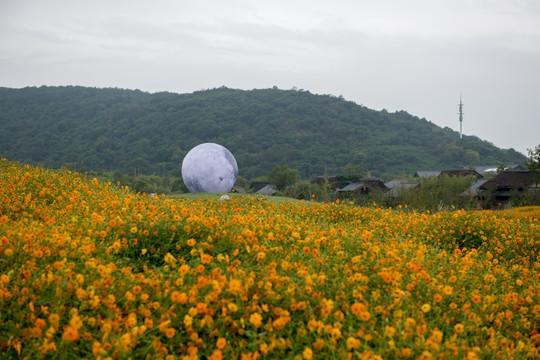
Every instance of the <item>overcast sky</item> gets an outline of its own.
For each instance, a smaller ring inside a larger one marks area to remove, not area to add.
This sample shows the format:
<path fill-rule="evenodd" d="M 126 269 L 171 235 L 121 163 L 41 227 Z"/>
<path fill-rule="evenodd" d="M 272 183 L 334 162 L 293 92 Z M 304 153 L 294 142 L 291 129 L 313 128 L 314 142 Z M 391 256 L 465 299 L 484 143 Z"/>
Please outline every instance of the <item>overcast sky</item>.
<path fill-rule="evenodd" d="M 15 88 L 46 85 L 74 85 L 136 89 L 152 92 L 165 91 L 184 93 L 222 86 L 248 90 L 258 88 L 304 89 L 317 94 L 332 94 L 376 110 L 403 111 L 459 132 L 458 105 L 461 93 L 464 105 L 463 132 L 491 142 L 500 148 L 513 148 L 525 154 L 540 143 L 540 1 L 536 0 L 369 0 L 332 1 L 180 0 L 125 1 L 101 0 L 0 0 L 0 86 Z"/>

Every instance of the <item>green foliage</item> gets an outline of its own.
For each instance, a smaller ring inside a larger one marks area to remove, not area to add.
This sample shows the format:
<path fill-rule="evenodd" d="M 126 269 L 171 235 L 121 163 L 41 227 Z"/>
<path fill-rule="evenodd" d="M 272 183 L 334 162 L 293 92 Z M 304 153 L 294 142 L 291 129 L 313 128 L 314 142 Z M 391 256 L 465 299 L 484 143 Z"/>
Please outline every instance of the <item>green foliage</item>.
<path fill-rule="evenodd" d="M 277 189 L 281 191 L 285 190 L 288 186 L 292 186 L 300 179 L 300 175 L 298 170 L 289 168 L 286 164 L 281 166 L 277 166 L 272 169 L 268 176 L 269 182 L 275 185 Z"/>
<path fill-rule="evenodd" d="M 528 169 L 530 171 L 536 174 L 537 183 L 538 182 L 540 182 L 540 145 L 537 145 L 534 150 L 528 148 L 528 152 L 529 158 L 525 161 L 525 165 Z"/>
<path fill-rule="evenodd" d="M 248 190 L 249 186 L 249 181 L 245 178 L 241 176 L 238 176 L 236 182 L 235 181 L 235 186 L 239 186 L 245 189 L 246 190 Z"/>
<path fill-rule="evenodd" d="M 396 207 L 400 205 L 405 205 L 411 209 L 423 211 L 429 210 L 434 211 L 457 209 L 474 209 L 476 206 L 476 197 L 468 195 L 462 195 L 475 181 L 476 177 L 452 177 L 444 175 L 439 177 L 430 177 L 421 179 L 417 187 L 401 190 L 397 197 L 391 197 L 388 192 L 374 192 L 367 195 L 358 196 L 353 199 L 357 204 L 366 205 L 374 202 L 381 205 L 391 207 Z"/>
<path fill-rule="evenodd" d="M 346 177 L 353 177 L 362 178 L 362 177 L 366 176 L 366 171 L 359 165 L 347 164 L 342 170 L 341 174 Z"/>
<path fill-rule="evenodd" d="M 241 176 L 250 179 L 267 174 L 276 166 L 286 164 L 299 171 L 302 178 L 307 179 L 324 173 L 337 174 L 348 164 L 368 170 L 375 176 L 381 177 L 385 174 L 411 174 L 420 169 L 460 168 L 478 163 L 523 163 L 526 157 L 513 150 L 502 150 L 473 136 L 466 136 L 460 141 L 458 133 L 448 128 L 443 129 L 428 121 L 402 111 L 394 113 L 372 110 L 339 97 L 312 94 L 308 91 L 280 90 L 276 88 L 246 91 L 223 88 L 200 91 L 190 94 L 155 93 L 118 89 L 102 89 L 78 87 L 36 87 L 20 89 L 0 88 L 0 157 L 60 168 L 64 164 L 77 171 L 98 169 L 126 173 L 179 177 L 183 158 L 192 147 L 204 142 L 216 142 L 226 147 L 235 155 Z"/>
<path fill-rule="evenodd" d="M 301 200 L 312 200 L 320 202 L 328 202 L 333 200 L 330 186 L 327 181 L 324 185 L 313 184 L 303 181 L 304 182 L 299 182 L 287 189 L 284 193 L 289 197 Z"/>
<path fill-rule="evenodd" d="M 403 203 L 415 209 L 430 210 L 438 210 L 456 208 L 474 208 L 475 204 L 475 199 L 471 196 L 460 195 L 475 182 L 476 177 L 459 177 L 443 175 L 444 176 L 421 179 L 418 189 L 413 188 L 403 193 Z"/>

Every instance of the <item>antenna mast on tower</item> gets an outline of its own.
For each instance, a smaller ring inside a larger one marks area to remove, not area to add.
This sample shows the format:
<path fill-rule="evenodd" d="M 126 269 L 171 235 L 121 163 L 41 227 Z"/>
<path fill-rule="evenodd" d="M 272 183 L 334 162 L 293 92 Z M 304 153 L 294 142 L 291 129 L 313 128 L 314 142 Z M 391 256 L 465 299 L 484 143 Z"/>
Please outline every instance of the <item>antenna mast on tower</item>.
<path fill-rule="evenodd" d="M 459 114 L 460 130 L 460 139 L 462 139 L 462 131 L 463 113 L 463 105 L 461 97 L 461 93 L 460 96 L 460 102 L 458 106 L 459 110 Z"/>

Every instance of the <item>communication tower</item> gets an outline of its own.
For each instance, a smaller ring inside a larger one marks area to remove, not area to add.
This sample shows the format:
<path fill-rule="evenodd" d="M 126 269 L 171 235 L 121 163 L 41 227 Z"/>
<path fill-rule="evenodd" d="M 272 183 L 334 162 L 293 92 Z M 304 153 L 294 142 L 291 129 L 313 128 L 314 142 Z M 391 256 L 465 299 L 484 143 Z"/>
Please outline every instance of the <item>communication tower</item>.
<path fill-rule="evenodd" d="M 463 113 L 463 105 L 461 97 L 461 93 L 460 95 L 460 102 L 458 106 L 459 111 L 458 115 L 459 113 L 460 131 L 460 139 L 462 139 L 462 131 Z"/>

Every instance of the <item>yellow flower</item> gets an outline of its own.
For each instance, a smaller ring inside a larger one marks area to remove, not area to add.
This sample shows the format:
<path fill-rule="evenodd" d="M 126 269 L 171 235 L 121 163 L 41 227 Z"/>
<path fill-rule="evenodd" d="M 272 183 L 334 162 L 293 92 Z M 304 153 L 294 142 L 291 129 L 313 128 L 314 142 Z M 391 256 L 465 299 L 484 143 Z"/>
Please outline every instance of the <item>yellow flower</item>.
<path fill-rule="evenodd" d="M 258 313 L 254 313 L 250 315 L 249 321 L 255 328 L 259 328 L 261 326 L 262 322 L 262 316 Z"/>
<path fill-rule="evenodd" d="M 183 321 L 185 326 L 188 327 L 190 327 L 192 324 L 193 318 L 190 316 L 186 314 L 184 317 L 184 321 Z"/>
<path fill-rule="evenodd" d="M 105 353 L 106 352 L 105 349 L 103 349 L 101 345 L 98 341 L 94 341 L 93 345 L 92 346 L 92 352 L 94 356 L 98 357 Z"/>
<path fill-rule="evenodd" d="M 385 335 L 390 338 L 393 337 L 396 331 L 396 329 L 394 327 L 390 326 L 386 326 L 385 329 Z"/>
<path fill-rule="evenodd" d="M 431 309 L 431 305 L 426 303 L 427 304 L 423 304 L 421 307 L 421 310 L 425 313 L 429 312 Z"/>
<path fill-rule="evenodd" d="M 123 348 L 123 349 L 127 351 L 130 347 L 132 343 L 132 339 L 130 334 L 128 333 L 127 333 L 123 335 L 122 336 L 120 339 L 120 343 Z"/>
<path fill-rule="evenodd" d="M 303 350 L 302 355 L 303 359 L 308 360 L 312 359 L 313 358 L 313 354 L 312 350 L 308 347 L 307 347 Z"/>
<path fill-rule="evenodd" d="M 75 314 L 71 319 L 69 323 L 71 327 L 72 327 L 77 330 L 81 328 L 83 324 L 82 320 L 81 319 L 78 315 Z"/>
<path fill-rule="evenodd" d="M 238 311 L 238 306 L 234 303 L 229 303 L 227 306 L 227 307 L 229 310 L 229 311 L 233 312 L 233 313 Z"/>
<path fill-rule="evenodd" d="M 346 343 L 347 350 L 357 349 L 360 345 L 360 340 L 355 338 L 351 336 L 347 338 Z"/>
<path fill-rule="evenodd" d="M 233 294 L 241 294 L 242 292 L 243 286 L 242 288 L 242 283 L 241 281 L 236 279 L 232 279 L 229 283 L 229 291 Z"/>
<path fill-rule="evenodd" d="M 445 286 L 443 289 L 443 293 L 446 295 L 451 295 L 453 291 L 453 288 L 450 286 Z"/>

